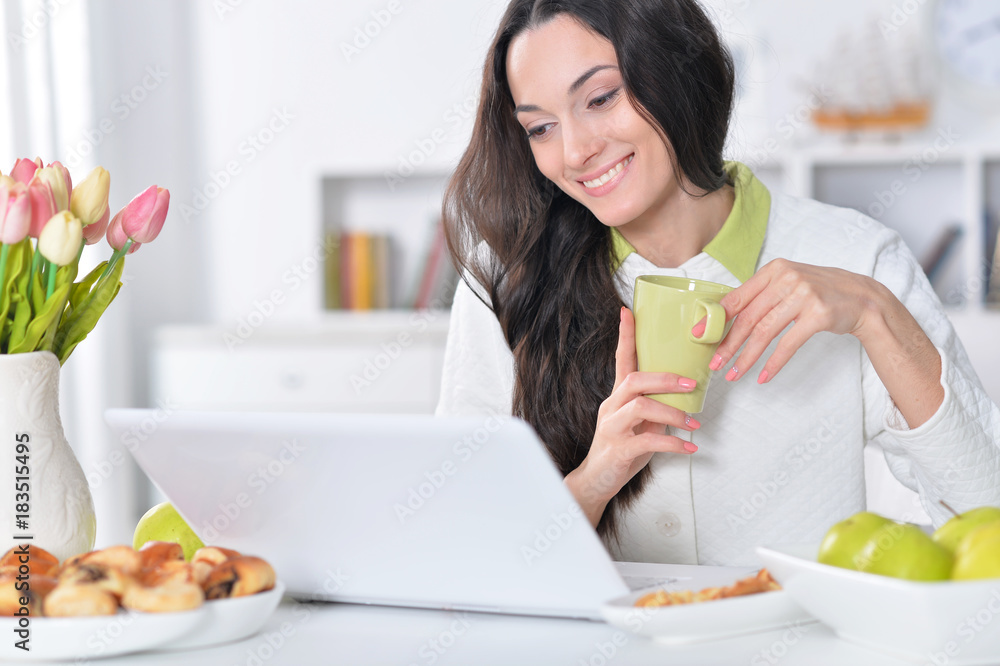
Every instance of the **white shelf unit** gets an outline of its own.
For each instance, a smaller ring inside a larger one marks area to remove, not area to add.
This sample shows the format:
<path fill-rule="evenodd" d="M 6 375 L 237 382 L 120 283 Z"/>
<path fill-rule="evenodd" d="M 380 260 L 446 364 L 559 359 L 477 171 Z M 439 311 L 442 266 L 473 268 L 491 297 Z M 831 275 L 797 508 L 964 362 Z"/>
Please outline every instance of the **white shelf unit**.
<path fill-rule="evenodd" d="M 442 199 L 448 171 L 443 170 L 414 173 L 404 177 L 395 172 L 350 174 L 334 173 L 321 175 L 321 233 L 360 231 L 388 235 L 390 239 L 390 262 L 389 271 L 391 308 L 404 309 L 412 306 L 434 236 L 435 226 L 440 217 Z"/>

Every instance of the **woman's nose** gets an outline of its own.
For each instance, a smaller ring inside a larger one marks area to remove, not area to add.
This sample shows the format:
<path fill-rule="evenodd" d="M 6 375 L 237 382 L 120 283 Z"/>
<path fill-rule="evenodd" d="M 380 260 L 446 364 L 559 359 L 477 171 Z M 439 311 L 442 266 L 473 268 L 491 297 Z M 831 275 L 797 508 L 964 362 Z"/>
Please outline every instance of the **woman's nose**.
<path fill-rule="evenodd" d="M 603 143 L 603 139 L 584 123 L 563 123 L 563 140 L 564 160 L 567 167 L 576 170 L 581 170 L 590 165 L 591 158 L 600 153 Z"/>

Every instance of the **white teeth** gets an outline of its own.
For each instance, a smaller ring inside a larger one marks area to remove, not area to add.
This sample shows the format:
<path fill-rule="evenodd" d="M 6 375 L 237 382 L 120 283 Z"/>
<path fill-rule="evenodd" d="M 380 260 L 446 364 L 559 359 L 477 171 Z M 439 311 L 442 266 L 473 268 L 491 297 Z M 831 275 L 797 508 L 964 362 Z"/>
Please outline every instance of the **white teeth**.
<path fill-rule="evenodd" d="M 617 164 L 607 172 L 601 176 L 595 179 L 587 181 L 583 181 L 584 186 L 588 188 L 595 188 L 607 183 L 609 181 L 621 171 L 632 159 L 634 155 L 631 155 Z"/>

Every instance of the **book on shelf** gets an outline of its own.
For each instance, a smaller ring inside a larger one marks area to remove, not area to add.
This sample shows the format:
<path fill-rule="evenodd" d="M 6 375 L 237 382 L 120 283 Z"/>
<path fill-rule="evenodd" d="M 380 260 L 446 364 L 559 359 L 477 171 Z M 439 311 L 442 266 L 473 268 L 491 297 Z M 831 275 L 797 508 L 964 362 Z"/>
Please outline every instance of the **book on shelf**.
<path fill-rule="evenodd" d="M 329 309 L 356 310 L 368 310 L 391 307 L 390 286 L 390 240 L 387 235 L 356 231 L 339 232 L 330 232 L 327 246 L 339 248 L 327 254 L 325 270 L 325 306 Z"/>
<path fill-rule="evenodd" d="M 926 253 L 921 262 L 921 266 L 929 281 L 934 284 L 935 280 L 960 239 L 963 232 L 961 224 L 954 223 L 948 225 L 941 231 L 930 250 Z"/>
<path fill-rule="evenodd" d="M 445 309 L 451 306 L 458 277 L 448 250 L 443 225 L 440 220 L 434 225 L 431 241 L 417 285 L 416 292 L 412 300 L 414 309 Z"/>
<path fill-rule="evenodd" d="M 985 265 L 987 270 L 986 281 L 986 288 L 984 296 L 985 303 L 990 306 L 1000 308 L 1000 211 L 992 213 L 988 209 L 984 213 L 984 227 L 986 235 L 986 250 Z"/>

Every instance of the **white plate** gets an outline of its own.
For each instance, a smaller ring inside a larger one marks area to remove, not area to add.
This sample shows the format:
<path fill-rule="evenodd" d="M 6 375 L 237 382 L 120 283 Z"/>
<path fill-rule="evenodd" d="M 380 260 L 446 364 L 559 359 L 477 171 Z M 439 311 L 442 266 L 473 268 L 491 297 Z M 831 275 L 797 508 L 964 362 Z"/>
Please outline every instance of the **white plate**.
<path fill-rule="evenodd" d="M 14 632 L 18 622 L 17 618 L 0 618 L 0 633 L 4 638 L 0 643 L 0 660 L 35 661 L 86 659 L 107 657 L 154 649 L 187 634 L 208 617 L 208 611 L 203 607 L 189 611 L 170 613 L 146 613 L 123 611 L 113 616 L 53 618 L 30 618 L 28 652 L 14 646 L 15 640 L 20 640 Z"/>
<path fill-rule="evenodd" d="M 171 613 L 147 613 L 123 611 L 114 616 L 57 618 L 31 618 L 30 623 L 30 652 L 14 647 L 17 618 L 0 618 L 0 633 L 7 638 L 0 642 L 0 660 L 37 661 L 91 659 L 151 650 L 184 650 L 204 647 L 240 640 L 257 632 L 273 613 L 285 592 L 285 585 L 279 580 L 272 590 L 245 597 L 207 601 L 200 608 L 190 611 Z"/>
<path fill-rule="evenodd" d="M 796 603 L 827 625 L 841 638 L 898 656 L 930 663 L 967 666 L 977 664 L 996 664 L 1000 655 L 1000 579 L 973 581 L 914 582 L 834 567 L 815 562 L 818 545 L 757 548 L 759 557 Z"/>
<path fill-rule="evenodd" d="M 735 575 L 730 572 L 728 579 L 707 581 L 711 578 L 700 576 L 684 578 L 665 585 L 638 590 L 602 605 L 602 614 L 607 622 L 621 629 L 665 643 L 687 643 L 712 640 L 811 623 L 815 621 L 783 591 L 776 591 L 697 603 L 658 607 L 636 607 L 635 602 L 642 596 L 658 589 L 673 591 L 688 589 L 696 591 L 709 586 L 729 585 L 750 574 Z"/>
<path fill-rule="evenodd" d="M 273 589 L 249 596 L 227 599 L 206 601 L 204 607 L 208 613 L 207 619 L 192 631 L 174 640 L 169 641 L 162 649 L 177 650 L 198 648 L 241 640 L 257 632 L 271 616 L 285 592 L 285 585 L 279 580 Z"/>

